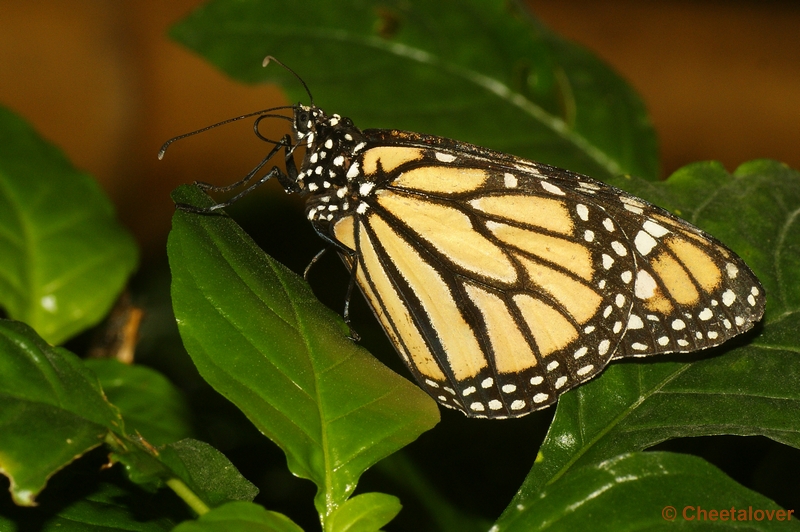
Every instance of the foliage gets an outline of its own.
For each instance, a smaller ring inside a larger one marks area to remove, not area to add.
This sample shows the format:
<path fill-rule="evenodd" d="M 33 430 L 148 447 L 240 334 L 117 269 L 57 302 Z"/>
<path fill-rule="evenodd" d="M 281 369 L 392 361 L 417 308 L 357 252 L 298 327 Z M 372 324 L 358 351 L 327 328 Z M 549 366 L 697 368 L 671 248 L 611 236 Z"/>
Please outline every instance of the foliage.
<path fill-rule="evenodd" d="M 700 457 L 650 448 L 680 438 L 725 435 L 766 437 L 788 449 L 800 448 L 800 367 L 798 363 L 800 231 L 800 173 L 771 160 L 752 161 L 729 173 L 717 163 L 695 163 L 658 183 L 655 141 L 640 100 L 615 74 L 588 53 L 548 32 L 521 10 L 499 1 L 312 2 L 215 0 L 175 27 L 173 35 L 234 77 L 246 82 L 281 81 L 295 100 L 306 97 L 295 79 L 279 68 L 260 69 L 262 56 L 273 53 L 303 76 L 323 108 L 351 116 L 359 126 L 401 128 L 449 136 L 585 172 L 667 208 L 716 236 L 743 257 L 763 282 L 769 298 L 766 318 L 753 332 L 709 352 L 613 364 L 598 378 L 561 397 L 544 440 L 518 429 L 547 425 L 546 414 L 508 422 L 470 421 L 465 433 L 445 413 L 442 427 L 434 401 L 350 339 L 340 316 L 320 303 L 300 277 L 264 253 L 229 216 L 176 213 L 169 241 L 172 302 L 182 341 L 203 379 L 284 453 L 289 472 L 315 484 L 314 512 L 325 531 L 375 531 L 387 525 L 400 513 L 401 501 L 438 530 L 484 530 L 497 518 L 493 530 L 575 529 L 591 521 L 593 529 L 646 529 L 677 524 L 666 521 L 662 509 L 682 508 L 754 508 L 771 517 L 747 522 L 751 529 L 785 528 L 778 505 Z M 259 490 L 289 490 L 289 480 L 277 487 L 254 474 L 248 481 L 219 449 L 195 438 L 193 419 L 204 414 L 188 384 L 179 389 L 159 372 L 146 366 L 80 358 L 61 344 L 94 326 L 107 313 L 135 266 L 138 252 L 96 184 L 10 112 L 0 109 L 0 304 L 9 319 L 0 320 L 0 469 L 8 479 L 11 497 L 0 501 L 0 530 L 80 530 L 301 530 L 288 516 L 253 502 Z M 504 458 L 477 436 L 478 431 L 496 434 L 536 460 L 502 516 L 450 501 L 451 492 L 503 491 L 477 474 L 482 462 Z M 416 465 L 415 449 L 433 448 L 432 434 L 445 440 L 431 460 L 457 459 L 462 476 L 437 484 Z M 182 187 L 173 194 L 176 201 L 203 205 L 212 201 L 193 187 Z M 376 324 L 356 325 L 369 345 Z M 164 346 L 159 357 L 181 356 Z M 263 445 L 261 435 L 239 437 Z M 232 414 L 229 427 L 245 426 Z"/>

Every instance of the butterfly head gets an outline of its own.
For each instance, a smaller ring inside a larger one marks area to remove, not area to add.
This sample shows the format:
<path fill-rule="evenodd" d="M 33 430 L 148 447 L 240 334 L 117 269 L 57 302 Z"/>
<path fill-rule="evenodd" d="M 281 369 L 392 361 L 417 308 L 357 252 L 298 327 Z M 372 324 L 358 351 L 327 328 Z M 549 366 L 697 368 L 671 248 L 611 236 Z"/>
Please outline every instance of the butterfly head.
<path fill-rule="evenodd" d="M 297 185 L 302 192 L 310 195 L 306 204 L 306 213 L 309 220 L 318 225 L 325 225 L 356 207 L 358 203 L 358 196 L 363 173 L 358 162 L 359 154 L 366 146 L 364 134 L 348 118 L 335 114 L 329 116 L 318 107 L 299 104 L 294 108 L 293 132 L 296 147 L 305 145 L 307 149 L 296 178 Z"/>

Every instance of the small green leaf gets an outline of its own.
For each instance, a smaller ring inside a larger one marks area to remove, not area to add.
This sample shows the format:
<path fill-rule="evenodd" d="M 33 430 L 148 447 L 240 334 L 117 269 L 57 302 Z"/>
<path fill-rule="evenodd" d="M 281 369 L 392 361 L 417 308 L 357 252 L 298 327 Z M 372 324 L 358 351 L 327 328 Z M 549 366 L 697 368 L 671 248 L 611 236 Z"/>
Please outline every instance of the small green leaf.
<path fill-rule="evenodd" d="M 285 516 L 279 513 L 268 511 L 259 505 L 243 502 L 232 502 L 216 508 L 205 514 L 195 521 L 189 521 L 182 523 L 173 530 L 173 532 L 303 532 L 301 528 Z"/>
<path fill-rule="evenodd" d="M 553 422 L 534 466 L 500 522 L 512 514 L 517 504 L 534 496 L 577 468 L 587 467 L 623 453 L 642 450 L 672 438 L 726 434 L 746 436 L 759 434 L 800 449 L 800 364 L 798 360 L 800 320 L 800 294 L 796 289 L 800 281 L 797 214 L 800 210 L 800 174 L 775 162 L 751 162 L 730 175 L 717 163 L 699 163 L 683 168 L 665 183 L 653 184 L 630 178 L 617 180 L 628 190 L 658 204 L 663 205 L 719 238 L 746 260 L 760 278 L 767 292 L 767 311 L 763 322 L 755 330 L 718 348 L 693 355 L 673 355 L 666 361 L 612 363 L 601 377 L 560 397 Z"/>
<path fill-rule="evenodd" d="M 543 28 L 521 5 L 500 0 L 409 0 L 402 2 L 377 0 L 303 1 L 216 0 L 201 7 L 171 31 L 174 37 L 235 78 L 252 83 L 279 79 L 293 101 L 309 101 L 299 82 L 278 65 L 261 68 L 262 58 L 271 53 L 303 77 L 319 105 L 329 112 L 349 116 L 361 128 L 403 129 L 449 137 L 601 177 L 629 173 L 655 179 L 658 174 L 656 139 L 642 102 L 624 81 L 594 56 Z"/>
<path fill-rule="evenodd" d="M 237 501 L 251 501 L 258 494 L 258 489 L 243 477 L 223 454 L 204 442 L 191 439 L 186 439 L 155 449 L 146 445 L 129 445 L 129 452 L 116 452 L 113 457 L 124 465 L 129 478 L 134 482 L 150 490 L 168 485 L 174 489 L 170 482 L 176 479 L 180 480 L 182 492 L 177 494 L 184 498 L 198 498 L 200 506 L 216 507 L 228 502 Z M 186 501 L 191 505 L 193 501 Z"/>
<path fill-rule="evenodd" d="M 95 375 L 73 354 L 62 348 L 48 346 L 27 324 L 0 319 L 0 451 L 0 470 L 11 480 L 11 493 L 16 503 L 22 505 L 35 505 L 34 499 L 54 473 L 89 450 L 102 444 L 109 431 L 123 433 L 122 420 L 118 412 L 105 398 Z"/>
<path fill-rule="evenodd" d="M 139 432 L 150 444 L 157 446 L 177 441 L 192 436 L 190 420 L 191 416 L 188 404 L 182 393 L 160 373 L 150 368 L 143 366 L 123 364 L 115 360 L 88 359 L 83 363 L 97 375 L 107 399 L 119 409 L 126 423 L 126 427 L 129 433 Z"/>
<path fill-rule="evenodd" d="M 341 318 L 318 302 L 307 285 L 291 271 L 267 257 L 232 220 L 222 215 L 199 215 L 176 211 L 168 246 L 173 279 L 172 292 L 174 309 L 182 339 L 203 377 L 218 391 L 237 405 L 263 433 L 279 445 L 286 453 L 290 470 L 298 476 L 311 479 L 318 485 L 317 509 L 323 519 L 351 495 L 361 474 L 373 464 L 406 445 L 438 422 L 438 410 L 434 401 L 413 384 L 389 370 L 347 338 Z M 180 203 L 207 204 L 212 200 L 194 188 L 182 187 L 173 196 Z"/>
<path fill-rule="evenodd" d="M 718 529 L 777 530 L 797 529 L 787 518 L 787 512 L 765 497 L 745 488 L 705 461 L 694 456 L 668 453 L 633 453 L 612 458 L 591 466 L 576 469 L 536 495 L 516 500 L 516 504 L 492 530 L 498 532 L 509 532 L 537 530 L 585 530 L 590 522 L 590 530 L 682 530 L 691 525 L 699 528 Z"/>
<path fill-rule="evenodd" d="M 0 304 L 11 318 L 26 322 L 50 343 L 57 344 L 100 321 L 110 309 L 137 262 L 137 250 L 131 235 L 116 222 L 111 204 L 91 177 L 73 168 L 60 151 L 44 141 L 20 118 L 0 106 Z"/>
<path fill-rule="evenodd" d="M 326 524 L 326 532 L 376 532 L 391 521 L 400 511 L 402 507 L 398 498 L 387 494 L 373 492 L 359 495 L 349 499 L 332 514 Z"/>

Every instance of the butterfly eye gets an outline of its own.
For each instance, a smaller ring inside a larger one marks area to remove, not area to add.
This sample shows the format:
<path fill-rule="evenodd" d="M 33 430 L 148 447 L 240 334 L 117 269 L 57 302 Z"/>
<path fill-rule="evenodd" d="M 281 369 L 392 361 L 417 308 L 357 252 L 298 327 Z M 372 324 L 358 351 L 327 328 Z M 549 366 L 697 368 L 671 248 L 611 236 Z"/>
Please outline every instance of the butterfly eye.
<path fill-rule="evenodd" d="M 309 129 L 307 126 L 310 119 L 310 114 L 305 111 L 300 111 L 297 116 L 296 124 L 298 131 L 306 131 Z"/>

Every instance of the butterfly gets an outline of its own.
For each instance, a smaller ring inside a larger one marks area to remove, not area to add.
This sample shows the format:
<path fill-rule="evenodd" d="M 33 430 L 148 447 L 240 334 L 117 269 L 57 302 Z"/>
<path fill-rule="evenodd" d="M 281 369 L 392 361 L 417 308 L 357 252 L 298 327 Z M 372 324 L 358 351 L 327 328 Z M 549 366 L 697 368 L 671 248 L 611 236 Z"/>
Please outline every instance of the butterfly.
<path fill-rule="evenodd" d="M 522 416 L 555 403 L 560 395 L 598 375 L 612 360 L 668 353 L 690 352 L 715 346 L 752 328 L 765 312 L 765 294 L 760 282 L 740 257 L 710 235 L 661 208 L 584 175 L 450 139 L 398 130 L 359 129 L 351 120 L 316 107 L 312 102 L 290 106 L 292 117 L 263 112 L 257 121 L 274 116 L 291 121 L 292 129 L 244 180 L 224 188 L 201 183 L 205 190 L 224 191 L 247 185 L 246 189 L 228 201 L 203 209 L 184 205 L 179 207 L 196 212 L 209 212 L 223 208 L 274 176 L 287 192 L 306 197 L 305 214 L 319 236 L 338 252 L 366 299 L 395 348 L 421 387 L 443 406 L 459 410 L 470 417 L 505 418 Z M 258 171 L 283 149 L 287 172 L 275 167 L 250 185 Z M 299 146 L 307 149 L 298 168 L 294 153 Z"/>

